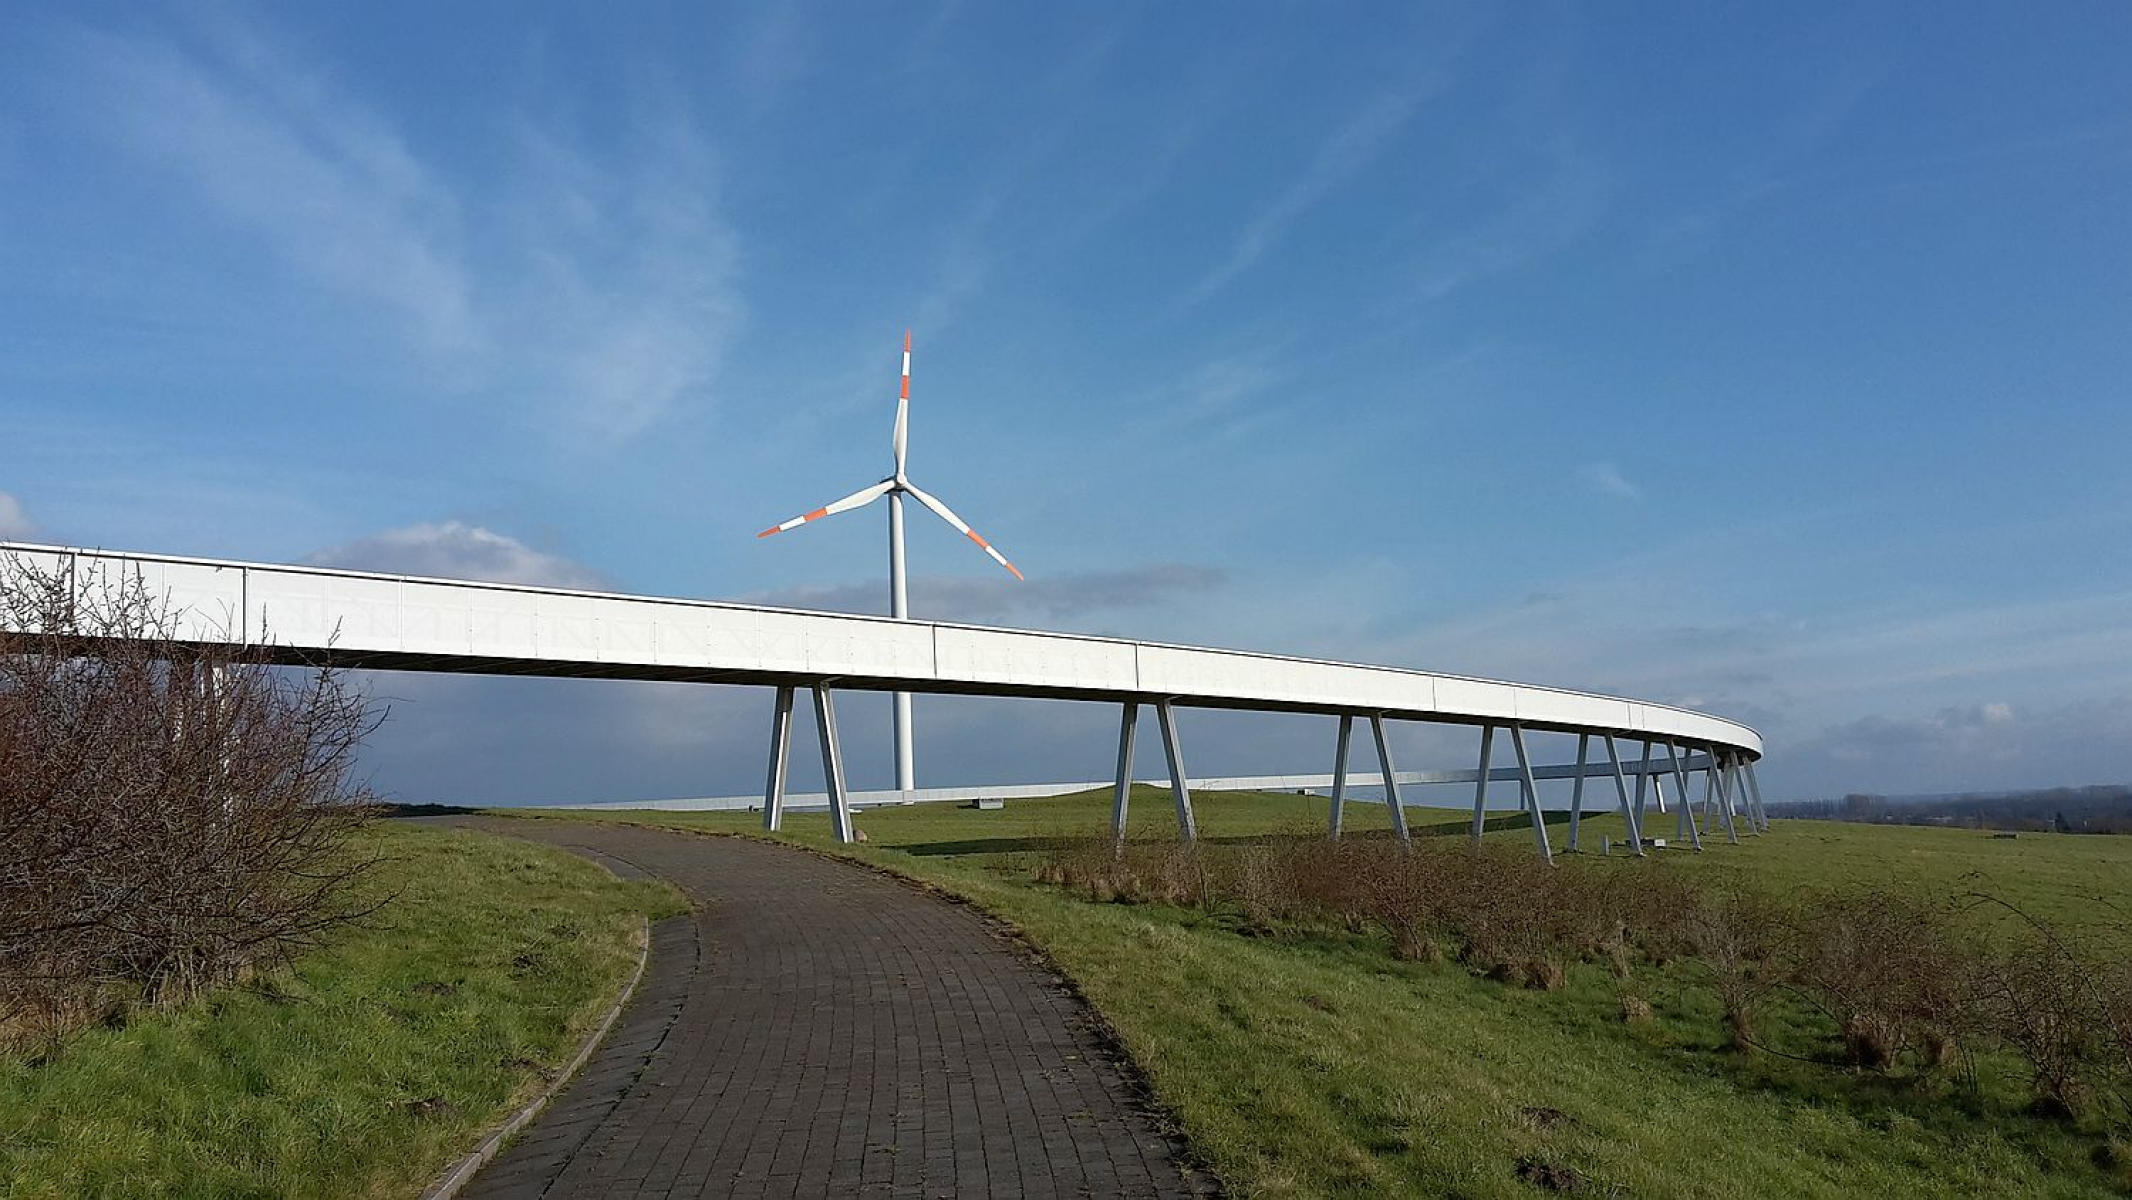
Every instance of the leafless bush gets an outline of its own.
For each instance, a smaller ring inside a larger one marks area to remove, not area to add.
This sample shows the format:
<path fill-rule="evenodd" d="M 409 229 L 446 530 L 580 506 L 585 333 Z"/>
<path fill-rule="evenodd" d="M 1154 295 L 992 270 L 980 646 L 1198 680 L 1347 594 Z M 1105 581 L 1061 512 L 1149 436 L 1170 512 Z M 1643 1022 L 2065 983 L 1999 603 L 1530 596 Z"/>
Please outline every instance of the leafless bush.
<path fill-rule="evenodd" d="M 1797 957 L 1789 973 L 1799 992 L 1839 1028 L 1851 1067 L 1885 1071 L 1905 1059 L 1928 1070 L 1952 1064 L 1962 1037 L 1976 1031 L 1976 961 L 1972 940 L 1956 928 L 1957 909 L 1952 903 L 1874 888 L 1851 888 L 1811 897 L 1792 914 L 1792 941 Z"/>
<path fill-rule="evenodd" d="M 2122 1116 L 2132 1098 L 2132 1040 L 2127 1037 L 2128 1015 L 2132 1015 L 2132 970 L 2127 969 L 2128 946 L 2123 928 L 2092 929 L 2079 939 L 2002 899 L 1977 892 L 1968 897 L 1980 907 L 2008 914 L 2018 931 L 1999 949 L 1980 960 L 1975 983 L 1975 1019 L 1982 1029 L 2020 1055 L 2030 1070 L 2038 1110 L 2070 1116 L 2098 1097 L 2111 1098 Z"/>
<path fill-rule="evenodd" d="M 368 812 L 350 778 L 355 750 L 376 721 L 367 705 L 335 670 L 274 667 L 250 649 L 182 641 L 169 612 L 135 577 L 85 580 L 12 556 L 0 559 L 0 827 L 0 1037 L 44 1036 L 130 1000 L 171 1000 L 282 959 L 361 910 L 352 886 L 368 864 L 348 854 L 347 839 Z"/>
<path fill-rule="evenodd" d="M 1202 904 L 1213 895 L 1209 864 L 1198 846 L 1178 843 L 1132 843 L 1117 847 L 1107 841 L 1090 840 L 1053 854 L 1039 876 L 1083 893 L 1096 902 Z"/>
<path fill-rule="evenodd" d="M 1767 898 L 1736 885 L 1706 889 L 1688 915 L 1683 929 L 1690 954 L 1709 970 L 1730 1047 L 1742 1051 L 1757 1049 L 1755 1020 L 1764 1001 L 1785 981 L 1786 939 L 1793 925 Z"/>
<path fill-rule="evenodd" d="M 2121 928 L 2083 928 L 2075 938 L 1987 895 L 1928 897 L 1893 887 L 1860 887 L 1776 898 L 1733 881 L 1682 875 L 1656 863 L 1546 864 L 1516 849 L 1422 842 L 1409 847 L 1385 838 L 1326 839 L 1306 834 L 1230 851 L 1162 843 L 1115 848 L 1097 840 L 1053 858 L 1039 875 L 1102 900 L 1236 906 L 1253 932 L 1296 921 L 1328 921 L 1356 931 L 1383 931 L 1402 960 L 1438 961 L 1449 949 L 1468 970 L 1521 987 L 1560 988 L 1573 961 L 1598 962 L 1625 980 L 1643 963 L 1685 962 L 1706 980 L 1717 1001 L 1727 1045 L 1738 1051 L 1768 1050 L 1759 1028 L 1777 1002 L 1790 1014 L 1818 1011 L 1853 1070 L 1933 1072 L 1958 1067 L 1976 1085 L 1974 1047 L 2010 1051 L 2029 1066 L 2039 1109 L 2070 1114 L 2106 1096 L 2123 1112 L 2132 1093 L 2132 934 Z M 1649 1002 L 1623 991 L 1623 1020 L 1651 1020 Z M 1979 928 L 1986 910 L 2002 915 L 2014 932 Z"/>

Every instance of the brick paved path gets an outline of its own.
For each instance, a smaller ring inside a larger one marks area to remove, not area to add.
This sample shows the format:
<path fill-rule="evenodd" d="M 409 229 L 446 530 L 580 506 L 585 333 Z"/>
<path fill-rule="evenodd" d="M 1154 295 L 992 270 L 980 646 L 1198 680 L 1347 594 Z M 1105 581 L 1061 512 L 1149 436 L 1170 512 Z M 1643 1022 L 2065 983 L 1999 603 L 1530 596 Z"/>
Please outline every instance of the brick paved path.
<path fill-rule="evenodd" d="M 622 1018 L 578 1079 L 462 1193 L 468 1196 L 1176 1196 L 1212 1189 L 1180 1168 L 1176 1148 L 1139 1108 L 1087 1010 L 1056 978 L 975 913 L 863 869 L 762 842 L 563 822 L 493 819 L 463 823 L 550 842 L 673 880 L 701 905 L 697 914 L 658 923 L 648 973 Z"/>

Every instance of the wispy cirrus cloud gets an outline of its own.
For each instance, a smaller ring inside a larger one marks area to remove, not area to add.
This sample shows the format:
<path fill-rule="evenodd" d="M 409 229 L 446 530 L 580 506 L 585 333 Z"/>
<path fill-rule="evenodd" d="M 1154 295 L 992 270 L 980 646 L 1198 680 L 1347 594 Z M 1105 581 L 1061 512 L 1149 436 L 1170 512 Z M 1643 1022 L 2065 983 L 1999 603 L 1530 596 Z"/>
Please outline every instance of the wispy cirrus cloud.
<path fill-rule="evenodd" d="M 1421 300 L 1441 300 L 1483 280 L 1509 273 L 1572 245 L 1590 230 L 1604 211 L 1614 185 L 1600 162 L 1563 136 L 1546 140 L 1536 161 L 1506 175 L 1498 190 L 1507 193 L 1500 204 L 1489 204 L 1478 218 L 1464 225 L 1424 235 L 1414 265 L 1415 290 Z"/>
<path fill-rule="evenodd" d="M 1442 85 L 1432 74 L 1377 92 L 1325 140 L 1310 163 L 1248 223 L 1224 259 L 1188 292 L 1185 302 L 1188 306 L 1201 303 L 1254 267 L 1304 213 L 1353 180 L 1383 153 L 1423 104 Z"/>
<path fill-rule="evenodd" d="M 424 152 L 380 102 L 337 86 L 329 69 L 250 23 L 204 22 L 184 41 L 75 26 L 58 35 L 53 82 L 93 137 L 169 187 L 165 203 L 200 213 L 250 238 L 295 286 L 335 298 L 403 339 L 434 387 L 474 404 L 501 403 L 573 448 L 626 442 L 665 416 L 682 398 L 706 392 L 743 314 L 737 283 L 736 239 L 717 208 L 717 161 L 704 139 L 674 118 L 638 121 L 625 145 L 589 151 L 526 120 L 496 136 L 516 156 L 481 184 L 468 183 L 445 158 Z"/>
<path fill-rule="evenodd" d="M 1625 477 L 1616 463 L 1609 461 L 1601 461 L 1587 464 L 1578 470 L 1578 475 L 1585 483 L 1601 494 L 1624 499 L 1640 499 L 1643 491 Z"/>
<path fill-rule="evenodd" d="M 68 77 L 89 104 L 81 115 L 138 164 L 174 183 L 196 202 L 251 233 L 291 270 L 363 302 L 394 311 L 423 343 L 437 350 L 465 349 L 484 335 L 472 306 L 472 284 L 455 231 L 461 220 L 456 198 L 419 162 L 401 137 L 363 104 L 332 92 L 320 72 L 305 70 L 248 28 L 225 23 L 198 47 L 80 27 L 64 38 Z"/>

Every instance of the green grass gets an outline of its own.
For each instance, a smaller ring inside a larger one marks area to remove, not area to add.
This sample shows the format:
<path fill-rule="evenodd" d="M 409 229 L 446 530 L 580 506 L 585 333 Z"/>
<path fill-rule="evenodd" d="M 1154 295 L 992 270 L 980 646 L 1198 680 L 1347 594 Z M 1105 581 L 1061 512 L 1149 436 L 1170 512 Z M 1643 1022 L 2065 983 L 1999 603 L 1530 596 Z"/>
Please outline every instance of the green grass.
<path fill-rule="evenodd" d="M 0 1056 L 0 1196 L 300 1196 L 414 1195 L 501 1118 L 545 1085 L 541 1072 L 561 1066 L 634 969 L 641 917 L 681 910 L 679 895 L 661 884 L 622 883 L 597 866 L 557 849 L 486 835 L 386 823 L 363 832 L 364 845 L 390 856 L 369 885 L 399 894 L 379 915 L 278 972 L 169 1010 L 137 1014 L 121 1027 L 87 1030 L 41 1062 Z"/>
<path fill-rule="evenodd" d="M 2026 1115 L 2018 1079 L 1986 1069 L 1982 1096 L 1722 1051 L 1715 1005 L 1685 968 L 1644 968 L 1625 986 L 1597 967 L 1576 965 L 1564 990 L 1530 992 L 1475 978 L 1457 966 L 1399 962 L 1380 939 L 1319 929 L 1258 938 L 1219 912 L 1089 902 L 1030 878 L 1045 850 L 1106 829 L 1107 796 L 1012 802 L 996 813 L 933 805 L 861 813 L 866 846 L 832 848 L 823 815 L 788 816 L 786 839 L 841 852 L 951 888 L 1020 927 L 1070 973 L 1117 1029 L 1201 1154 L 1242 1195 L 1534 1195 L 1517 1173 L 1522 1158 L 1574 1167 L 1596 1194 L 1711 1196 L 2105 1195 L 2132 1188 L 2124 1167 L 2097 1165 L 2107 1131 Z M 2048 919 L 2079 922 L 2132 894 L 2132 838 L 2027 835 L 2010 841 L 1964 831 L 1783 822 L 1767 837 L 1661 856 L 1661 870 L 1732 873 L 1771 890 L 1882 881 L 1942 894 L 1981 886 Z M 1213 845 L 1323 829 L 1324 801 L 1298 796 L 1208 794 L 1197 798 L 1202 835 Z M 760 833 L 755 813 L 632 813 L 618 819 L 720 832 Z M 1167 793 L 1140 788 L 1134 799 L 1134 838 L 1175 836 Z M 1453 810 L 1413 810 L 1416 831 L 1455 837 L 1466 816 Z M 1624 986 L 1653 1003 L 1659 1019 L 1633 1027 L 1618 1018 Z M 1382 806 L 1351 806 L 1349 830 L 1386 830 Z M 1622 832 L 1617 818 L 1599 817 L 1585 826 L 1586 847 Z M 1488 837 L 1530 843 L 1531 828 L 1498 818 Z M 1613 869 L 1589 854 L 1565 869 Z M 1558 848 L 1567 830 L 1549 822 Z"/>

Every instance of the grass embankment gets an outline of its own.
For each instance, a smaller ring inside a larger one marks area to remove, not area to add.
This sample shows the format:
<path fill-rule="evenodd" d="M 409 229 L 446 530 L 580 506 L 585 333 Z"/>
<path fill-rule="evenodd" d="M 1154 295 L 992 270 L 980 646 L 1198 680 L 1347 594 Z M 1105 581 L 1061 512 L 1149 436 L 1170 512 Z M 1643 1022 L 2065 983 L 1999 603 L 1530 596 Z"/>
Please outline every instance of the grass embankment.
<path fill-rule="evenodd" d="M 634 969 L 640 918 L 681 910 L 679 895 L 657 883 L 625 883 L 567 852 L 500 837 L 384 823 L 363 831 L 358 847 L 389 856 L 366 885 L 398 896 L 374 917 L 279 971 L 173 1009 L 134 1014 L 122 1027 L 87 1030 L 38 1060 L 0 1056 L 0 1194 L 12 1196 L 146 1195 L 413 1196 L 493 1124 L 545 1085 L 544 1073 L 561 1066 Z"/>
<path fill-rule="evenodd" d="M 1846 1196 L 1868 1194 L 2101 1195 L 2128 1187 L 2124 1144 L 2097 1127 L 2028 1114 L 2020 1080 L 1986 1071 L 1978 1093 L 1726 1051 L 1716 1003 L 1686 967 L 1637 966 L 1632 986 L 1656 1011 L 1649 1023 L 1622 1021 L 1622 984 L 1598 964 L 1572 964 L 1563 989 L 1531 991 L 1481 979 L 1456 964 L 1400 961 L 1382 936 L 1325 929 L 1258 930 L 1226 913 L 1158 904 L 1098 904 L 1032 877 L 1048 854 L 1106 828 L 1107 796 L 1011 804 L 990 814 L 938 805 L 870 811 L 858 821 L 871 840 L 848 853 L 958 891 L 1019 926 L 1052 955 L 1111 1020 L 1204 1156 L 1239 1193 L 1272 1195 L 1387 1194 L 1531 1195 L 1539 1164 L 1571 1167 L 1593 1194 Z M 1878 882 L 1937 896 L 1981 887 L 2050 921 L 2078 924 L 2132 893 L 2132 839 L 2040 835 L 2000 841 L 1974 832 L 1789 822 L 1736 848 L 1713 835 L 1706 853 L 1667 852 L 1659 869 L 1731 875 L 1772 892 Z M 1296 796 L 1198 796 L 1201 831 L 1210 846 L 1323 829 L 1324 801 Z M 622 819 L 723 832 L 760 832 L 756 814 L 633 813 Z M 1174 838 L 1168 795 L 1144 788 L 1135 795 L 1133 837 Z M 788 839 L 828 847 L 825 818 L 789 816 Z M 1415 829 L 1440 834 L 1465 828 L 1456 811 L 1413 810 Z M 1382 806 L 1351 806 L 1347 828 L 1363 833 L 1388 827 Z M 1530 845 L 1531 829 L 1498 818 L 1489 839 Z M 1586 823 L 1585 846 L 1623 833 L 1616 817 Z M 1613 870 L 1587 854 L 1564 869 Z"/>

